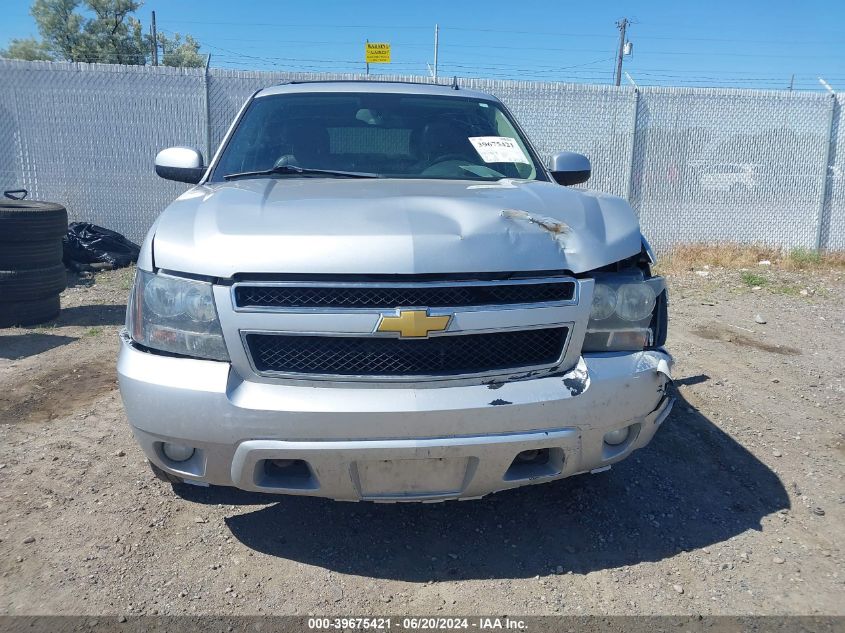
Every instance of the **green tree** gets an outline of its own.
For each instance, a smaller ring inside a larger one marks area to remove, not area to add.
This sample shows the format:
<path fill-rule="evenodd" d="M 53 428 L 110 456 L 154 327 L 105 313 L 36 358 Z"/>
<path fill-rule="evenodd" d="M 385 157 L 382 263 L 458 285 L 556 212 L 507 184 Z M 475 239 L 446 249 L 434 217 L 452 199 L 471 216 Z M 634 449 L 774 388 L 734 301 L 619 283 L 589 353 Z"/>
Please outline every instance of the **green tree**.
<path fill-rule="evenodd" d="M 143 65 L 146 61 L 147 49 L 140 22 L 131 15 L 140 8 L 141 3 L 134 0 L 86 0 L 85 5 L 96 17 L 85 21 L 82 30 L 82 36 L 73 61 L 80 61 Z M 36 4 L 40 2 L 53 2 L 57 0 L 36 0 Z"/>
<path fill-rule="evenodd" d="M 139 0 L 34 0 L 31 10 L 42 39 L 40 42 L 34 39 L 12 40 L 6 50 L 0 52 L 0 56 L 22 59 L 56 59 L 78 62 L 94 62 L 139 65 L 145 64 L 150 56 L 152 38 L 144 35 L 140 21 L 133 14 L 144 4 Z M 205 58 L 199 55 L 200 44 L 190 36 L 175 35 L 172 39 L 159 34 L 159 44 L 163 52 L 163 64 L 173 66 L 202 66 Z"/>
<path fill-rule="evenodd" d="M 0 49 L 0 57 L 11 59 L 18 59 L 30 61 L 44 60 L 45 61 L 52 61 L 54 58 L 44 45 L 43 43 L 33 38 L 27 38 L 25 39 L 12 39 L 7 49 Z"/>
<path fill-rule="evenodd" d="M 80 3 L 80 0 L 36 0 L 32 6 L 31 11 L 43 40 L 42 45 L 58 57 L 70 61 L 76 61 L 75 56 L 80 43 L 84 19 L 81 14 L 74 12 Z"/>
<path fill-rule="evenodd" d="M 205 65 L 206 60 L 205 56 L 199 53 L 200 45 L 192 36 L 186 35 L 183 42 L 180 33 L 175 33 L 172 38 L 168 38 L 165 34 L 158 33 L 159 46 L 163 53 L 161 63 L 166 66 L 185 67 L 201 67 Z"/>

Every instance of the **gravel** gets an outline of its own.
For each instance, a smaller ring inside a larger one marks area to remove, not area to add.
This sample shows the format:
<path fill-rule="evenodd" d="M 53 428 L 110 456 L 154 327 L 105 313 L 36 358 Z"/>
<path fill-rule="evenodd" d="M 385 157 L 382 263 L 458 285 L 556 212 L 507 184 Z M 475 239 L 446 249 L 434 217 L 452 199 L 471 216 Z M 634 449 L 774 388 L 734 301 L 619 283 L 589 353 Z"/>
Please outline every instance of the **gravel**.
<path fill-rule="evenodd" d="M 115 380 L 117 340 L 132 271 L 103 272 L 84 284 L 71 279 L 58 323 L 44 327 L 0 330 L 0 585 L 0 614 L 78 614 L 118 622 L 144 614 L 473 614 L 804 614 L 845 615 L 843 542 L 845 522 L 843 412 L 845 402 L 845 284 L 842 273 L 784 273 L 771 266 L 764 271 L 770 282 L 756 292 L 743 283 L 739 272 L 711 267 L 703 277 L 693 271 L 671 278 L 670 349 L 674 352 L 677 406 L 649 446 L 605 472 L 492 495 L 478 501 L 404 505 L 353 504 L 301 497 L 268 497 L 224 489 L 174 488 L 153 477 L 126 424 Z M 776 325 L 749 324 L 748 314 L 768 316 Z M 807 296 L 783 288 L 809 289 Z"/>

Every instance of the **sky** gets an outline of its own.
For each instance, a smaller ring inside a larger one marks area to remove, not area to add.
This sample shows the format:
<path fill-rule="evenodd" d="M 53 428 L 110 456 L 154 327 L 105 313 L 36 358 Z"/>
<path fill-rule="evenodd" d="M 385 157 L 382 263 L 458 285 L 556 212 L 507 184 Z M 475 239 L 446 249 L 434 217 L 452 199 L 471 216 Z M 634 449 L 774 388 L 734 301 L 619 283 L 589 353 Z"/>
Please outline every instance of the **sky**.
<path fill-rule="evenodd" d="M 364 72 L 364 41 L 391 43 L 391 64 L 371 64 L 370 74 L 427 74 L 434 59 L 434 29 L 439 24 L 438 72 L 441 77 L 459 76 L 504 79 L 612 83 L 619 32 L 615 23 L 625 16 L 632 22 L 627 31 L 634 53 L 624 58 L 624 69 L 637 85 L 714 86 L 779 89 L 824 90 L 817 77 L 822 76 L 836 91 L 845 91 L 845 0 L 730 0 L 551 1 L 519 0 L 428 0 L 421 2 L 370 0 L 147 0 L 136 15 L 148 30 L 151 11 L 155 10 L 158 29 L 169 35 L 188 32 L 202 43 L 202 52 L 211 54 L 211 66 L 243 69 L 348 72 Z M 3 18 L 0 22 L 0 48 L 14 37 L 37 36 L 37 29 L 29 12 L 30 0 L 3 0 Z"/>

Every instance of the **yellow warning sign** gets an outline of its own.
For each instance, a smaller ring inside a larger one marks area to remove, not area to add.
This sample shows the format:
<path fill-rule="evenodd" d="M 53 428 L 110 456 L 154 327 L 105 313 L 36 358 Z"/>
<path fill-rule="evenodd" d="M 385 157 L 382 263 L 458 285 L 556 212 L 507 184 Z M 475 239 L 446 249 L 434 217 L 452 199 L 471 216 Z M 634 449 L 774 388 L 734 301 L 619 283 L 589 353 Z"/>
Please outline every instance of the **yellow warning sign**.
<path fill-rule="evenodd" d="M 366 63 L 390 63 L 391 59 L 390 43 L 366 42 L 365 45 L 365 59 Z"/>

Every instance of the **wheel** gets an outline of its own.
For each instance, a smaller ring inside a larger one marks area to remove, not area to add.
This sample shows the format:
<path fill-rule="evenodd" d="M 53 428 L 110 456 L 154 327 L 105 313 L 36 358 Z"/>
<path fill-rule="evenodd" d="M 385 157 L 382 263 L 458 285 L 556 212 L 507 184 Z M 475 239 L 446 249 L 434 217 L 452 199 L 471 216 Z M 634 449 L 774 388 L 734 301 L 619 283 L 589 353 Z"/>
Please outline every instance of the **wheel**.
<path fill-rule="evenodd" d="M 58 204 L 46 202 L 1 200 L 0 205 L 0 242 L 44 241 L 59 238 L 65 235 L 68 221 L 66 208 Z"/>
<path fill-rule="evenodd" d="M 14 270 L 8 271 L 0 270 L 0 303 L 24 301 L 31 301 L 48 298 L 58 294 L 66 288 L 67 278 L 64 265 L 60 263 L 49 267 L 24 270 Z"/>
<path fill-rule="evenodd" d="M 62 261 L 63 251 L 62 242 L 58 237 L 50 240 L 38 241 L 25 241 L 4 243 L 0 250 L 0 270 L 19 270 L 49 267 L 54 266 Z"/>
<path fill-rule="evenodd" d="M 58 294 L 46 298 L 29 301 L 0 302 L 0 327 L 23 326 L 36 324 L 45 322 L 57 317 L 60 311 L 60 300 Z"/>

